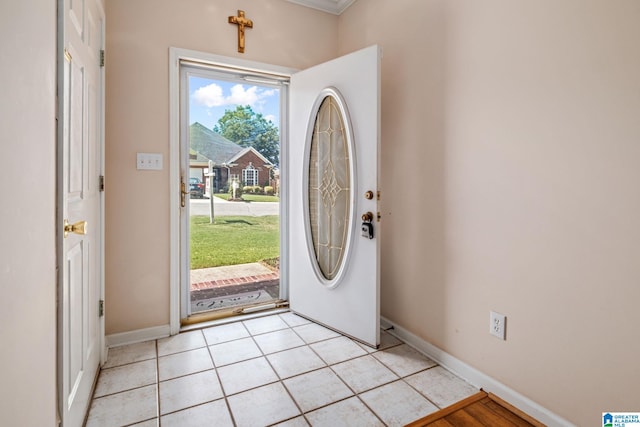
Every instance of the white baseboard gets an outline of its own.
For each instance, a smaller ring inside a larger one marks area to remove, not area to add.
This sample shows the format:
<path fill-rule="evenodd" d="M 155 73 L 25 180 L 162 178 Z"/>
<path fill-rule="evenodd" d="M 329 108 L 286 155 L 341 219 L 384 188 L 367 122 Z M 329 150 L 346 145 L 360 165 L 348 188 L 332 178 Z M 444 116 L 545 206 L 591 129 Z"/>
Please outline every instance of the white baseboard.
<path fill-rule="evenodd" d="M 142 329 L 135 330 L 127 332 L 112 334 L 106 336 L 106 345 L 108 348 L 137 343 L 166 337 L 170 336 L 170 325 L 165 325 Z"/>
<path fill-rule="evenodd" d="M 432 359 L 448 370 L 477 387 L 492 393 L 511 404 L 525 413 L 550 427 L 576 427 L 572 423 L 557 415 L 505 385 L 458 359 L 385 318 L 381 316 L 381 324 L 384 330 L 393 328 L 387 331 Z"/>

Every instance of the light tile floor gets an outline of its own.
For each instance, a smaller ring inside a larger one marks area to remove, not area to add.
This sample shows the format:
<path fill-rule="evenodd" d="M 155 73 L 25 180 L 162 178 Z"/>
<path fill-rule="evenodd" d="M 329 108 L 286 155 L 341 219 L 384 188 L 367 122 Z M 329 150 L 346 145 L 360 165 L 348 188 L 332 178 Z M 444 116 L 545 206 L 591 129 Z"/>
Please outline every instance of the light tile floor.
<path fill-rule="evenodd" d="M 88 416 L 87 427 L 104 426 L 169 427 L 223 426 L 254 427 L 275 425 L 282 426 L 401 426 L 476 393 L 476 389 L 388 333 L 382 331 L 380 350 L 374 350 L 289 312 L 184 333 L 168 338 L 110 349 L 108 361 L 100 374 Z"/>

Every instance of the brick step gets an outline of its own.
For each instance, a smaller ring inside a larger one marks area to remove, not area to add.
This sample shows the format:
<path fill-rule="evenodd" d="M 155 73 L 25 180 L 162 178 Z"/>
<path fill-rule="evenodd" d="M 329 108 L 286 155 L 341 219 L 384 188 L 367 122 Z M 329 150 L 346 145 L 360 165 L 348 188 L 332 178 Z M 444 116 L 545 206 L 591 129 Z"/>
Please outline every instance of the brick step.
<path fill-rule="evenodd" d="M 279 273 L 275 272 L 274 273 L 264 274 L 244 277 L 223 279 L 209 281 L 205 281 L 197 283 L 192 283 L 190 288 L 192 292 L 195 291 L 232 286 L 243 285 L 243 284 L 264 282 L 271 281 L 279 281 Z"/>

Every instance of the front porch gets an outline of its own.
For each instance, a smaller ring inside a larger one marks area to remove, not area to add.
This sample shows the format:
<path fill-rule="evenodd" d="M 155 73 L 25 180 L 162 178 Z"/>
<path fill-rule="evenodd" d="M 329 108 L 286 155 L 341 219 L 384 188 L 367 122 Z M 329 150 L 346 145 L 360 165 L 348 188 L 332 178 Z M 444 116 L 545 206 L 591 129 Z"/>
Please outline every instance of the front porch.
<path fill-rule="evenodd" d="M 190 296 L 192 313 L 228 308 L 276 300 L 280 298 L 280 277 L 278 269 L 256 262 L 252 263 L 191 270 L 190 279 Z"/>

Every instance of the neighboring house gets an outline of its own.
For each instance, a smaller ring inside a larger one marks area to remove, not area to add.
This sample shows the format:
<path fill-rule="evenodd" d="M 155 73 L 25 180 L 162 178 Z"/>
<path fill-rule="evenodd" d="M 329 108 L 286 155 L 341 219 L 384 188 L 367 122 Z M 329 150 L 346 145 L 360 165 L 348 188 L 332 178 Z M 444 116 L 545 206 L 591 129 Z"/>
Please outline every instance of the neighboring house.
<path fill-rule="evenodd" d="M 205 181 L 205 175 L 209 160 L 213 162 L 214 177 L 213 186 L 215 192 L 226 192 L 229 187 L 231 180 L 236 180 L 242 186 L 258 186 L 263 187 L 268 185 L 277 188 L 277 183 L 270 171 L 274 166 L 271 162 L 252 147 L 243 147 L 227 139 L 195 121 L 190 127 L 190 177 L 198 177 Z"/>
<path fill-rule="evenodd" d="M 209 167 L 209 163 L 210 159 L 200 153 L 192 148 L 191 148 L 189 152 L 190 177 L 196 177 L 204 181 L 204 171 Z"/>

